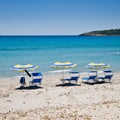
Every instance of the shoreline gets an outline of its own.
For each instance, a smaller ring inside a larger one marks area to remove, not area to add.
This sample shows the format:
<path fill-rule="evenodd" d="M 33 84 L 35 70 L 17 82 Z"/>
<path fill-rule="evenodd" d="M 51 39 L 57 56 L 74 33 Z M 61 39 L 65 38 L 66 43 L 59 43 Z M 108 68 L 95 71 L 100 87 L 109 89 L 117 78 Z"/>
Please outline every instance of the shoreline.
<path fill-rule="evenodd" d="M 51 76 L 56 78 L 57 75 L 58 77 L 59 80 L 60 78 L 62 74 L 62 73 L 58 71 L 59 72 L 54 71 L 56 72 L 52 71 L 47 71 L 49 72 L 41 72 L 43 75 L 43 77 L 51 77 Z M 1 79 L 8 80 L 6 79 L 10 80 L 8 79 L 20 78 L 22 75 L 19 74 L 15 76 L 11 76 L 1 77 L 0 75 L 0 82 L 1 80 Z M 79 72 L 80 78 L 83 77 L 85 77 L 85 74 L 86 76 L 89 71 L 85 71 L 87 72 Z M 69 71 L 67 71 L 64 73 L 65 77 L 70 77 L 70 76 L 69 72 L 73 72 L 71 70 Z M 114 76 L 112 77 L 116 77 L 116 75 L 120 74 L 120 72 L 119 71 L 115 72 L 113 70 L 113 74 Z M 25 77 L 29 79 L 30 77 L 26 74 L 25 73 Z M 36 72 L 38 72 L 37 70 Z M 78 72 L 77 70 L 76 72 Z M 60 71 L 61 71 L 61 70 L 60 69 Z M 34 71 L 33 70 L 33 72 L 34 72 Z"/>

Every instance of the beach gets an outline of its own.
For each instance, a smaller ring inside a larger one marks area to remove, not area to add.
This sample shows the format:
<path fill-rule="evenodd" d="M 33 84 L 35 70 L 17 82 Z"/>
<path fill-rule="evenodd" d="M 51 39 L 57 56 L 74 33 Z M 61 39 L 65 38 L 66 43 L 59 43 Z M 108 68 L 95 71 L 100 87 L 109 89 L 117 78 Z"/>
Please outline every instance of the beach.
<path fill-rule="evenodd" d="M 49 75 L 44 76 L 42 83 L 40 88 L 32 88 L 26 87 L 23 89 L 19 89 L 20 87 L 19 81 L 19 77 L 17 77 L 1 78 L 0 83 L 0 120 L 34 120 L 32 119 L 39 120 L 68 120 L 66 119 L 73 120 L 119 120 L 120 118 L 120 80 L 119 82 L 120 77 L 120 73 L 114 73 L 114 75 L 112 79 L 112 83 L 106 83 L 90 85 L 81 83 L 81 79 L 83 76 L 81 73 L 77 85 L 65 86 L 60 86 L 61 82 L 60 79 L 60 75 L 54 75 L 56 74 Z M 29 86 L 29 82 L 30 78 L 26 78 L 27 82 L 27 86 Z"/>

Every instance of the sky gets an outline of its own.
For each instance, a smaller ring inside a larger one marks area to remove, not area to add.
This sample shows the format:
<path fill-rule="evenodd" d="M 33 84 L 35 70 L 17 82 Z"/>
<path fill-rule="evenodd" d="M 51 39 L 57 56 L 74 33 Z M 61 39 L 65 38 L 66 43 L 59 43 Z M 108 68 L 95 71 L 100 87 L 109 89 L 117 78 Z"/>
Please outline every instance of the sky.
<path fill-rule="evenodd" d="M 87 32 L 98 30 L 111 29 L 115 29 L 120 28 L 120 0 L 0 0 L 0 35 L 76 35 Z"/>

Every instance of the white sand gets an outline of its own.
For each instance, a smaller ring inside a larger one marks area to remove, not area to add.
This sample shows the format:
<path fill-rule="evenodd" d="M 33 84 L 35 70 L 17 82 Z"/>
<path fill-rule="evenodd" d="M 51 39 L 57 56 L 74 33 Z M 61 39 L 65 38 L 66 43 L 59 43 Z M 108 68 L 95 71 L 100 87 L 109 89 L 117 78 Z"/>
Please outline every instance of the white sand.
<path fill-rule="evenodd" d="M 120 120 L 120 73 L 116 73 L 113 78 L 112 80 L 112 84 L 110 83 L 99 84 L 91 85 L 81 83 L 81 76 L 80 78 L 77 86 L 56 86 L 56 85 L 61 83 L 60 78 L 60 76 L 49 75 L 49 76 L 43 78 L 42 84 L 41 87 L 43 88 L 35 89 L 15 89 L 20 87 L 19 80 L 19 78 L 1 78 L 0 81 L 0 120 Z"/>

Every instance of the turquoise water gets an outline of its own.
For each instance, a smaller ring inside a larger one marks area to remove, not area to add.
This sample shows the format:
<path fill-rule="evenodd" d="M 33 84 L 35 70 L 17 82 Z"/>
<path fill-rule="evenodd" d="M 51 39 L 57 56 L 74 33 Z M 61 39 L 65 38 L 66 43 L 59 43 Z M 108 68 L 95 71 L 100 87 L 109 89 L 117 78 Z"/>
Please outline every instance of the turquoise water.
<path fill-rule="evenodd" d="M 37 71 L 46 72 L 53 70 L 50 66 L 52 64 L 57 61 L 70 61 L 74 63 L 77 63 L 79 65 L 73 69 L 78 71 L 83 72 L 87 70 L 85 67 L 88 63 L 93 62 L 102 62 L 110 64 L 112 69 L 117 72 L 120 72 L 120 36 L 108 36 L 100 37 L 80 36 L 1 36 L 0 39 L 0 77 L 4 77 L 15 76 L 14 72 L 10 70 L 10 67 L 14 66 L 16 64 L 25 64 L 30 63 L 36 65 L 40 66 L 39 67 Z M 18 74 L 17 72 L 16 75 Z"/>

